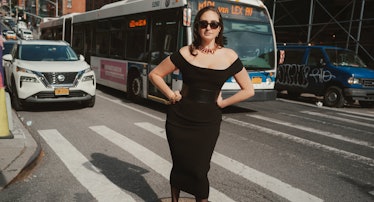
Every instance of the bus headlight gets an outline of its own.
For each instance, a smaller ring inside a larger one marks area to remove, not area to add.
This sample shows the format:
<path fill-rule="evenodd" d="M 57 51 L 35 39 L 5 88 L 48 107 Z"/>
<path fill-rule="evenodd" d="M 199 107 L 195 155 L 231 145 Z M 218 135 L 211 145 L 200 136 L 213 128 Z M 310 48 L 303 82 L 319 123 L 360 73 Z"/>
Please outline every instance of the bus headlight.
<path fill-rule="evenodd" d="M 268 77 L 267 79 L 266 77 L 266 83 L 267 85 L 271 85 L 272 81 L 272 79 Z"/>

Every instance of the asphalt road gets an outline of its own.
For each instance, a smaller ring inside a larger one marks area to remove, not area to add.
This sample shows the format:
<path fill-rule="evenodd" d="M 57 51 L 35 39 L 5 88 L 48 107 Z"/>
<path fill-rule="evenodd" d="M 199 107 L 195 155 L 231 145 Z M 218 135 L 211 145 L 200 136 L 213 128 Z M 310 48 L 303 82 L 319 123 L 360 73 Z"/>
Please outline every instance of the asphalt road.
<path fill-rule="evenodd" d="M 277 101 L 241 103 L 224 110 L 221 132 L 212 161 L 209 177 L 211 186 L 210 201 L 260 201 L 311 201 L 368 202 L 374 200 L 374 109 L 351 106 L 340 109 L 319 107 L 315 104 L 316 98 L 305 97 L 298 100 L 288 100 L 280 97 Z M 168 177 L 171 166 L 170 156 L 164 130 L 166 106 L 150 101 L 135 103 L 125 99 L 125 94 L 99 86 L 95 108 L 82 108 L 75 103 L 63 104 L 46 104 L 34 106 L 27 111 L 18 112 L 35 138 L 41 143 L 43 150 L 43 158 L 29 175 L 0 192 L 0 201 L 156 201 L 169 196 L 169 188 Z M 181 193 L 186 198 L 189 194 Z"/>

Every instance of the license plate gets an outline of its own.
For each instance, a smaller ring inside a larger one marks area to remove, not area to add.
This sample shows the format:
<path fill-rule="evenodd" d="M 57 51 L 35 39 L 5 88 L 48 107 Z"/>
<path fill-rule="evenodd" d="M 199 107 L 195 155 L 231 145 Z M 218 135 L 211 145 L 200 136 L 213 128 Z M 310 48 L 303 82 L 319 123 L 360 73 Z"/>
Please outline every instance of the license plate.
<path fill-rule="evenodd" d="M 255 84 L 261 84 L 262 82 L 262 77 L 252 77 L 252 83 Z"/>
<path fill-rule="evenodd" d="M 69 89 L 67 88 L 57 88 L 53 91 L 55 91 L 55 95 L 69 95 Z"/>

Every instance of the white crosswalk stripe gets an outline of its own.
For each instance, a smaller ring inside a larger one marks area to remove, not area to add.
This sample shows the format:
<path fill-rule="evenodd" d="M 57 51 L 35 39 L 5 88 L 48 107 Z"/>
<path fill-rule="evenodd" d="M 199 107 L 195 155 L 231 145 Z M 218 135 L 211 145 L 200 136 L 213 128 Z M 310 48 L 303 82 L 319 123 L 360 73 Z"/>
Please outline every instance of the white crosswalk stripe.
<path fill-rule="evenodd" d="M 289 200 L 290 201 L 297 202 L 301 201 L 306 202 L 310 201 L 311 202 L 324 201 L 319 198 L 314 196 L 283 182 L 282 181 L 260 172 L 224 155 L 214 151 L 212 158 L 212 162 L 244 178 L 265 188 Z M 134 124 L 162 138 L 166 139 L 165 130 L 159 127 L 146 122 L 143 122 Z"/>
<path fill-rule="evenodd" d="M 345 137 L 341 135 L 335 133 L 323 131 L 321 130 L 309 127 L 303 126 L 296 124 L 279 120 L 268 117 L 266 117 L 258 115 L 253 115 L 247 114 L 247 116 L 266 121 L 273 123 L 290 127 L 309 132 L 328 137 L 344 141 L 359 145 L 364 146 L 371 148 L 374 148 L 374 145 L 371 143 L 366 141 L 362 141 L 357 139 Z"/>
<path fill-rule="evenodd" d="M 317 149 L 332 152 L 344 158 L 362 163 L 370 166 L 374 166 L 374 159 L 373 159 L 356 154 L 325 145 L 308 140 L 285 133 L 267 128 L 262 127 L 254 124 L 249 123 L 235 119 L 226 117 L 223 117 L 224 120 L 233 124 L 234 124 L 245 127 L 265 133 L 274 136 L 280 137 L 286 139 Z"/>
<path fill-rule="evenodd" d="M 307 111 L 301 111 L 301 113 L 303 113 L 316 116 L 332 119 L 353 124 L 361 125 L 364 126 L 374 128 L 374 125 L 372 124 L 356 121 L 355 121 L 351 119 L 342 118 L 335 116 L 334 116 L 323 114 L 317 112 Z"/>
<path fill-rule="evenodd" d="M 80 183 L 100 202 L 109 202 L 107 201 L 118 202 L 123 201 L 130 202 L 135 201 L 131 196 L 124 192 L 103 175 L 95 166 L 90 163 L 88 159 L 83 156 L 73 145 L 60 134 L 57 130 L 52 129 L 50 130 L 38 130 L 38 132 L 41 136 L 64 163 L 69 170 Z"/>

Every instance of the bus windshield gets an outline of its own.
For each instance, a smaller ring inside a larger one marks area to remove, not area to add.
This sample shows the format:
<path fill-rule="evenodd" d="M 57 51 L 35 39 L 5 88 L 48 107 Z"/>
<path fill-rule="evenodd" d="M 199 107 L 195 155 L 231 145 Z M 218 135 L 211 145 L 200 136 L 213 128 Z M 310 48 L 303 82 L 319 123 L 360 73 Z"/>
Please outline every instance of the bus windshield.
<path fill-rule="evenodd" d="M 269 70 L 274 69 L 275 65 L 274 56 L 274 41 L 272 33 L 271 25 L 268 23 L 253 21 L 234 20 L 230 20 L 224 19 L 224 42 L 225 47 L 233 49 L 237 53 L 243 64 L 247 70 Z"/>

